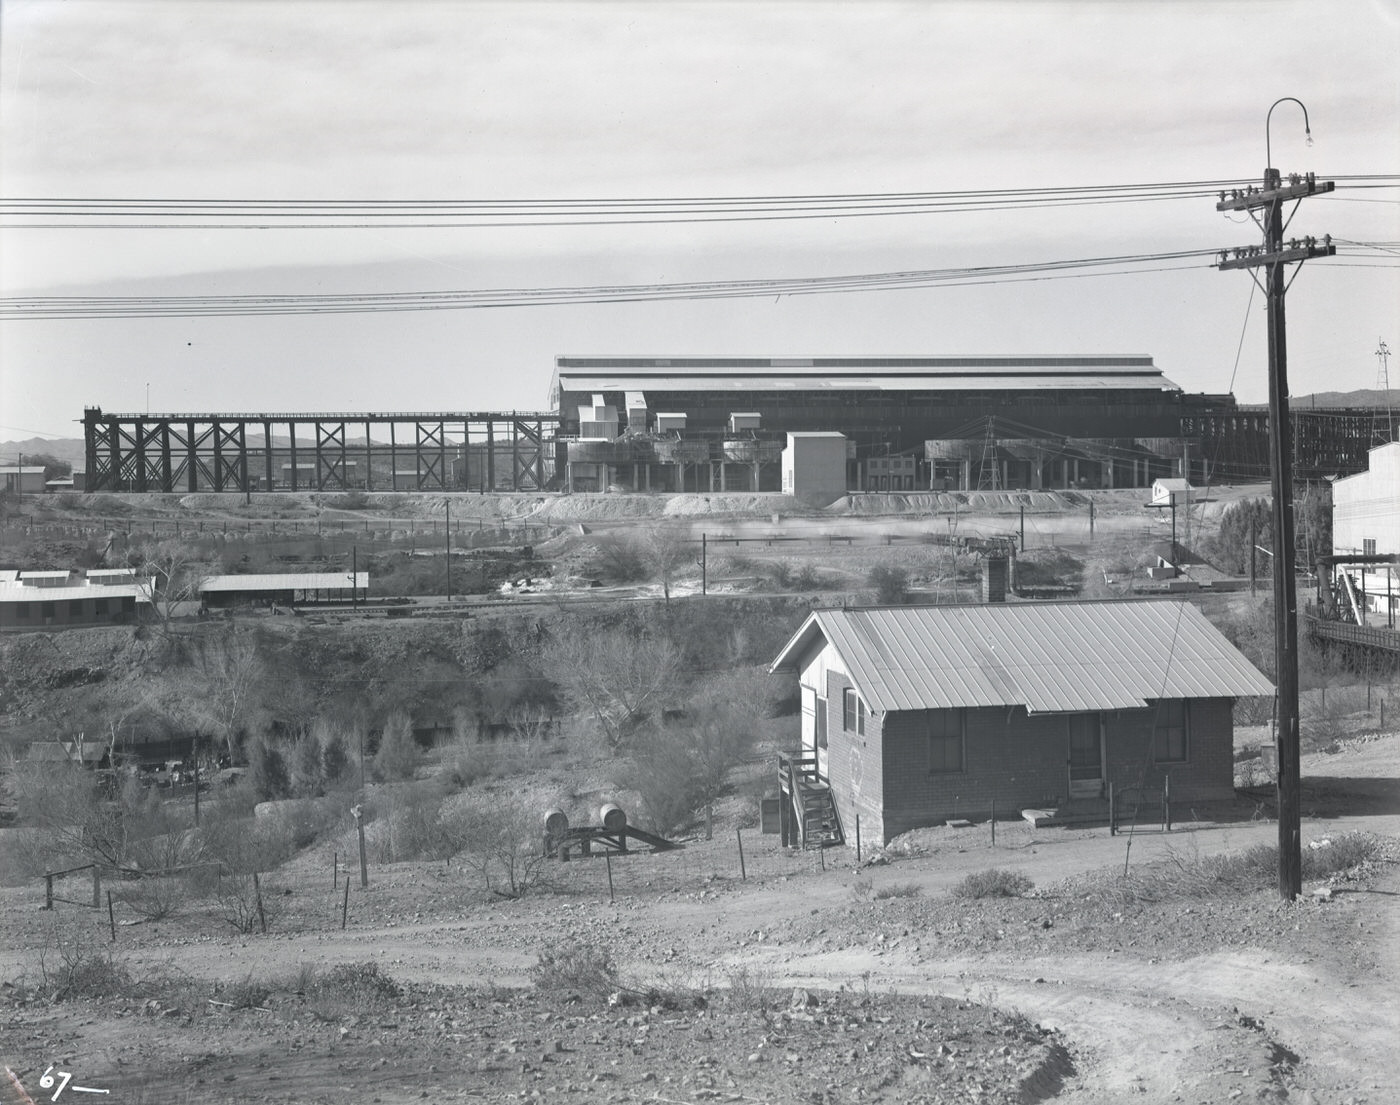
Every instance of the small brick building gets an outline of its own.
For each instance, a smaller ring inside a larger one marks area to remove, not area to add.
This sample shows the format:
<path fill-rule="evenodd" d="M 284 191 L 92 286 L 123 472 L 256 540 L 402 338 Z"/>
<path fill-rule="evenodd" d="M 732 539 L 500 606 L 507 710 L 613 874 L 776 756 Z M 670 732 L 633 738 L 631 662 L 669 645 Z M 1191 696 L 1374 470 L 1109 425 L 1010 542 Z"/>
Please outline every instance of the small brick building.
<path fill-rule="evenodd" d="M 865 836 L 886 842 L 903 832 L 958 817 L 1015 816 L 1020 809 L 1101 801 L 1111 781 L 1121 794 L 1137 787 L 1158 791 L 1169 773 L 1174 803 L 1226 799 L 1233 795 L 1233 699 L 1274 693 L 1274 687 L 1192 605 L 1175 600 L 823 609 L 812 613 L 769 667 L 773 673 L 798 675 L 801 692 L 803 754 L 814 756 L 848 834 L 857 814 Z"/>

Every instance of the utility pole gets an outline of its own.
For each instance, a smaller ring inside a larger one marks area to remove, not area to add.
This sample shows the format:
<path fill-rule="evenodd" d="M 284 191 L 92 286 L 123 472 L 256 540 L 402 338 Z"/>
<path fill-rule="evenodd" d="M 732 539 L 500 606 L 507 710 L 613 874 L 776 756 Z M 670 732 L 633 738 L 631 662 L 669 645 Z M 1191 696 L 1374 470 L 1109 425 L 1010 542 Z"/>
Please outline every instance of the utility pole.
<path fill-rule="evenodd" d="M 1291 431 L 1287 377 L 1285 311 L 1285 265 L 1336 254 L 1329 237 L 1284 241 L 1283 204 L 1334 190 L 1334 181 L 1318 182 L 1313 174 L 1291 174 L 1285 184 L 1278 170 L 1270 166 L 1264 169 L 1263 185 L 1220 195 L 1217 211 L 1248 211 L 1264 231 L 1264 245 L 1221 251 L 1219 269 L 1266 268 L 1271 483 L 1274 557 L 1273 584 L 1277 694 L 1277 784 L 1279 860 L 1278 885 L 1281 898 L 1292 901 L 1301 893 L 1300 762 L 1296 588 Z M 1302 109 L 1309 145 L 1311 139 L 1306 107 L 1294 97 L 1284 97 L 1272 104 L 1266 117 L 1266 160 L 1272 162 L 1268 131 L 1273 109 L 1283 102 L 1294 102 Z"/>
<path fill-rule="evenodd" d="M 452 565 L 451 560 L 452 552 L 451 529 L 450 501 L 445 501 L 446 531 L 446 601 L 450 603 L 452 596 Z"/>

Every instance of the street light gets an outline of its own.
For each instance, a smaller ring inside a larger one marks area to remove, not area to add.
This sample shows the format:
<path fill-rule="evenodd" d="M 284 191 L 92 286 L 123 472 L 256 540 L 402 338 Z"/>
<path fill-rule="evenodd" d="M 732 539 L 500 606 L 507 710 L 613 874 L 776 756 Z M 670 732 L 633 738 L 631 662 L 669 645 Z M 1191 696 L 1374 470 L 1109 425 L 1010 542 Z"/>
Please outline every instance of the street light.
<path fill-rule="evenodd" d="M 1297 624 L 1292 473 L 1292 445 L 1287 374 L 1285 310 L 1285 265 L 1336 254 L 1330 238 L 1283 242 L 1283 203 L 1334 190 L 1335 182 L 1318 182 L 1312 173 L 1290 175 L 1286 183 L 1272 163 L 1271 122 L 1274 109 L 1288 101 L 1302 109 L 1307 145 L 1312 144 L 1307 107 L 1295 97 L 1283 97 L 1272 103 L 1266 116 L 1266 160 L 1262 188 L 1222 195 L 1216 211 L 1260 211 L 1264 238 L 1263 250 L 1236 251 L 1233 259 L 1223 253 L 1218 268 L 1266 268 L 1269 413 L 1273 543 L 1275 558 L 1273 577 L 1277 703 L 1279 890 L 1285 899 L 1295 898 L 1301 891 L 1301 866 Z"/>
<path fill-rule="evenodd" d="M 1293 97 L 1284 97 L 1275 101 L 1271 106 L 1266 117 L 1266 165 L 1272 168 L 1270 124 L 1273 110 L 1280 104 L 1286 102 L 1292 102 L 1297 104 L 1303 112 L 1305 128 L 1305 137 L 1306 145 L 1310 147 L 1313 145 L 1306 106 L 1299 100 Z"/>

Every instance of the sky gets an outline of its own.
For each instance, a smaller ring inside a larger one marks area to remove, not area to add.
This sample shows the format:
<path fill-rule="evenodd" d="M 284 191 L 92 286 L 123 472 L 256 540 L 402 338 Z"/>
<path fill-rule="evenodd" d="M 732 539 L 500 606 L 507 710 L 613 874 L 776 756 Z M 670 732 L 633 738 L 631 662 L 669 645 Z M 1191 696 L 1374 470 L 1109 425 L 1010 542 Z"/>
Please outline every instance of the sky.
<path fill-rule="evenodd" d="M 1260 179 L 1265 166 L 1332 177 L 1386 176 L 1385 187 L 1345 187 L 1300 203 L 1287 232 L 1336 238 L 1340 255 L 1300 266 L 1286 297 L 1291 393 L 1377 387 L 1380 342 L 1400 346 L 1400 0 L 1012 0 L 612 2 L 608 0 L 372 0 L 7 0 L 0 10 L 0 198 L 308 201 L 593 199 L 878 194 Z M 0 321 L 0 440 L 79 435 L 84 406 L 119 412 L 383 412 L 544 410 L 555 356 L 1145 354 L 1187 392 L 1234 392 L 1243 403 L 1266 401 L 1264 300 L 1249 275 L 1197 260 L 1109 275 L 832 294 L 351 314 Z M 34 228 L 0 215 L 0 297 L 360 294 L 601 286 L 863 274 L 1212 249 L 1259 243 L 1257 226 L 1198 197 L 1075 207 L 788 220 L 637 225 L 266 229 Z"/>

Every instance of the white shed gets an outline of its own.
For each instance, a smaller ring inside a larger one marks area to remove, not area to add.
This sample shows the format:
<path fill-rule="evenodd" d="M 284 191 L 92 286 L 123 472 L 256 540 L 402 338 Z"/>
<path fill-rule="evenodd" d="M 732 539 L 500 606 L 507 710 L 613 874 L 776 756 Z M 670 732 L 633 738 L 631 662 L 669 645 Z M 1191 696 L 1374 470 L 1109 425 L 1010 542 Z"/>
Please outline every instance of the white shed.
<path fill-rule="evenodd" d="M 1152 485 L 1151 507 L 1189 506 L 1195 490 L 1187 479 L 1176 477 L 1174 478 L 1159 478 Z"/>

